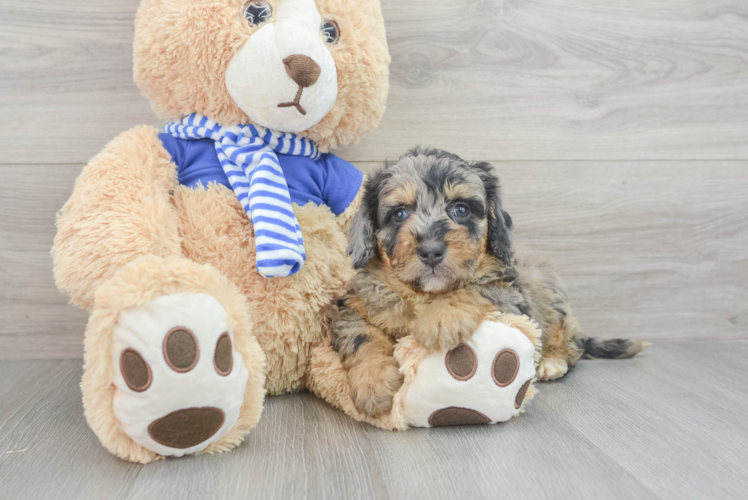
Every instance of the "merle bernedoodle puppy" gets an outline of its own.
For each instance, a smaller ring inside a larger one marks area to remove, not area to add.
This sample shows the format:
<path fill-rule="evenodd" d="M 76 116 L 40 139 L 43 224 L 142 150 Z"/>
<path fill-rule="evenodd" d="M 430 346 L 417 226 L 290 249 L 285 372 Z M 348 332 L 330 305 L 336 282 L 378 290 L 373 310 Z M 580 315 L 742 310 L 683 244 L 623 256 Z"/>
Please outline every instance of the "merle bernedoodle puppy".
<path fill-rule="evenodd" d="M 375 417 L 390 412 L 393 397 L 401 385 L 401 378 L 393 354 L 394 343 L 402 336 L 411 335 L 423 346 L 435 351 L 449 350 L 469 339 L 489 312 L 524 314 L 536 321 L 542 330 L 542 355 L 537 371 L 540 381 L 560 378 L 583 357 L 625 358 L 633 356 L 647 346 L 646 342 L 619 339 L 605 340 L 586 337 L 571 310 L 565 290 L 559 278 L 545 261 L 512 252 L 512 219 L 502 208 L 499 178 L 489 163 L 468 163 L 457 156 L 441 150 L 416 148 L 389 164 L 368 180 L 363 200 L 350 228 L 348 253 L 358 271 L 346 296 L 338 302 L 332 325 L 333 346 L 341 356 L 350 381 L 353 401 L 359 411 Z"/>

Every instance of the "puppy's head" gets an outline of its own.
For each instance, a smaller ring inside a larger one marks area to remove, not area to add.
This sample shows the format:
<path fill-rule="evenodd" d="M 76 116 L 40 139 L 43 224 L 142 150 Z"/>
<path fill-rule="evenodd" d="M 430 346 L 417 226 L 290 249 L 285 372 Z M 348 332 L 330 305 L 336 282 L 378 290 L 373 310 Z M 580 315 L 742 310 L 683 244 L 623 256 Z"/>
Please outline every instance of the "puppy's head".
<path fill-rule="evenodd" d="M 499 181 L 491 165 L 484 163 L 470 164 L 457 156 L 441 150 L 416 148 L 392 163 L 388 163 L 368 181 L 363 201 L 351 225 L 348 252 L 356 268 L 363 268 L 371 259 L 378 258 L 384 267 L 392 271 L 397 279 L 417 291 L 438 292 L 456 288 L 469 281 L 486 253 L 507 264 L 511 258 L 511 219 L 502 209 Z"/>

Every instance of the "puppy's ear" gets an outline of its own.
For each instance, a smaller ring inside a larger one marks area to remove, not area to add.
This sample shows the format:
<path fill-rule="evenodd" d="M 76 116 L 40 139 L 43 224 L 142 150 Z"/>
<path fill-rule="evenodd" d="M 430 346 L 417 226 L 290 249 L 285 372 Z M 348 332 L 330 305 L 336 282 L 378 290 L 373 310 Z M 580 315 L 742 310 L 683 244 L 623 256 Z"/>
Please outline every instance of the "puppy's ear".
<path fill-rule="evenodd" d="M 364 195 L 360 205 L 351 223 L 348 233 L 349 243 L 346 254 L 351 257 L 355 269 L 359 269 L 367 265 L 376 253 L 376 232 L 378 228 L 378 216 L 379 196 L 382 186 L 391 175 L 383 171 L 379 171 L 366 182 Z"/>
<path fill-rule="evenodd" d="M 374 230 L 369 215 L 365 200 L 362 201 L 352 221 L 348 232 L 349 244 L 346 253 L 352 260 L 355 269 L 359 269 L 365 266 L 375 254 L 376 248 L 376 240 Z"/>
<path fill-rule="evenodd" d="M 510 263 L 512 256 L 511 231 L 513 228 L 512 218 L 502 208 L 500 185 L 498 175 L 493 167 L 488 163 L 477 163 L 472 166 L 479 173 L 485 189 L 488 206 L 487 216 L 488 226 L 488 249 L 493 255 L 506 264 Z"/>

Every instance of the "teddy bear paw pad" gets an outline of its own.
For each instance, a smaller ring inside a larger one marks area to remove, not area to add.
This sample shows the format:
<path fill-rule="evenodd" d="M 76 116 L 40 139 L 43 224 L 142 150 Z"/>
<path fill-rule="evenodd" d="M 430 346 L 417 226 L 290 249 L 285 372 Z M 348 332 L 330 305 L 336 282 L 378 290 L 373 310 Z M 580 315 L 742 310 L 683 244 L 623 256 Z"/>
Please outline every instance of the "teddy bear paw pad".
<path fill-rule="evenodd" d="M 195 293 L 169 295 L 157 298 L 142 307 L 129 309 L 122 312 L 114 329 L 112 355 L 114 363 L 114 412 L 124 432 L 140 445 L 164 456 L 180 456 L 200 451 L 226 434 L 237 423 L 249 374 L 240 355 L 233 347 L 233 337 L 226 312 L 213 296 Z"/>
<path fill-rule="evenodd" d="M 483 424 L 503 422 L 518 414 L 535 374 L 534 354 L 535 347 L 528 337 L 519 330 L 503 323 L 486 321 L 476 331 L 471 339 L 446 353 L 442 352 L 433 353 L 421 362 L 404 398 L 404 414 L 408 425 L 422 427 Z"/>

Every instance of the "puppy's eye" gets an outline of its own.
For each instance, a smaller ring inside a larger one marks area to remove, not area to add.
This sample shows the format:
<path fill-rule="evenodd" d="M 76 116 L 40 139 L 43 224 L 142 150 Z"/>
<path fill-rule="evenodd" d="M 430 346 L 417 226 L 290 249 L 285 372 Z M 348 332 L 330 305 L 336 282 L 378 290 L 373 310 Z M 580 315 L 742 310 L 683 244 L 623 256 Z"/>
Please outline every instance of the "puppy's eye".
<path fill-rule="evenodd" d="M 340 34 L 340 30 L 338 24 L 333 20 L 328 19 L 323 21 L 320 27 L 321 33 L 325 41 L 329 45 L 334 45 L 338 42 Z"/>
<path fill-rule="evenodd" d="M 250 26 L 256 26 L 262 24 L 270 18 L 272 14 L 272 8 L 268 2 L 261 0 L 251 0 L 244 5 L 244 15 Z"/>
<path fill-rule="evenodd" d="M 462 203 L 458 203 L 452 207 L 452 214 L 455 220 L 457 221 L 466 219 L 470 214 L 470 209 L 466 204 Z"/>
<path fill-rule="evenodd" d="M 409 215 L 408 211 L 403 208 L 399 208 L 401 209 L 396 210 L 393 215 L 391 219 L 393 221 L 397 223 L 401 223 L 407 219 Z"/>

